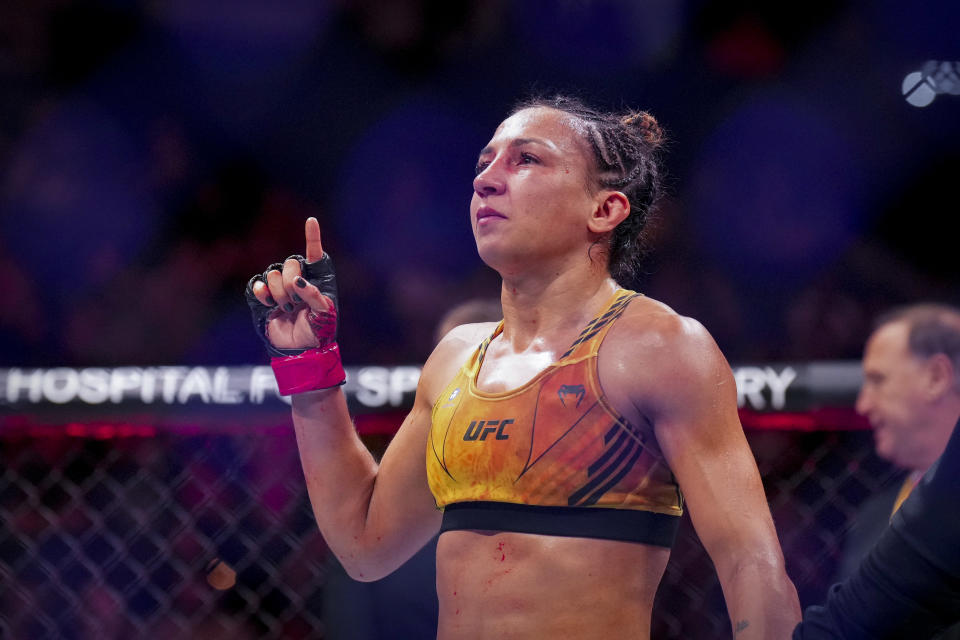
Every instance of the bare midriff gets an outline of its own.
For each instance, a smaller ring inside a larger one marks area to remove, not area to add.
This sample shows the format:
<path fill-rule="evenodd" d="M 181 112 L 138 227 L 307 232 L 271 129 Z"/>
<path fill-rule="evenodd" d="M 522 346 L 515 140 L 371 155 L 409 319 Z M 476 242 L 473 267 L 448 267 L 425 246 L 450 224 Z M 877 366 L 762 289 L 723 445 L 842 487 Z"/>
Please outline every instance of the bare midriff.
<path fill-rule="evenodd" d="M 439 539 L 437 553 L 437 590 L 440 604 L 438 635 L 440 640 L 466 639 L 560 639 L 645 640 L 649 638 L 651 612 L 656 591 L 669 557 L 669 549 L 639 543 L 490 531 L 447 531 Z"/>

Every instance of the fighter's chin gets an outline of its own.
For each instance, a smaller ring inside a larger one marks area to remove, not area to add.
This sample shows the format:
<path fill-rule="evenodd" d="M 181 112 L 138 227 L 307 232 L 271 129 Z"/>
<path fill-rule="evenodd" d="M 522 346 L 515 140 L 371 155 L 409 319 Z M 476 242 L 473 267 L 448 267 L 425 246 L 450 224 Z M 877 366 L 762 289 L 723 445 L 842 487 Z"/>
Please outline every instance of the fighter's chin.
<path fill-rule="evenodd" d="M 516 270 L 518 261 L 517 257 L 494 243 L 486 242 L 482 240 L 477 240 L 477 249 L 480 259 L 489 267 L 504 276 L 509 274 Z"/>

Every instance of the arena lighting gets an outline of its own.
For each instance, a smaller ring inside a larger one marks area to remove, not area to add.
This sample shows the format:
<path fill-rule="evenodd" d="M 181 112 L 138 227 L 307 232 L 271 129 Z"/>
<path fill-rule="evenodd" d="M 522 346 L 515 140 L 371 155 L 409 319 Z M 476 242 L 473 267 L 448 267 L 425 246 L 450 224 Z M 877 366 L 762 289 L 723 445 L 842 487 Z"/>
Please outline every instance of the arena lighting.
<path fill-rule="evenodd" d="M 960 61 L 953 62 L 929 60 L 924 64 L 920 70 L 907 74 L 902 83 L 902 92 L 907 102 L 916 107 L 925 107 L 932 103 L 938 94 L 960 95 Z"/>

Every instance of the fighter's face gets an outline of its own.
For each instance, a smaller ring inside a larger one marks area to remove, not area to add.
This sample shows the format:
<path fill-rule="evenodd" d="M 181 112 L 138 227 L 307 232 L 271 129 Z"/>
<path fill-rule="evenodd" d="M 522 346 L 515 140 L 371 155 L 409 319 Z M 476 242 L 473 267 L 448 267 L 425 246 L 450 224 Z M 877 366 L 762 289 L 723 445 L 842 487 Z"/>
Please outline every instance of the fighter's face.
<path fill-rule="evenodd" d="M 524 260 L 553 258 L 578 249 L 582 243 L 591 239 L 585 222 L 597 205 L 596 194 L 589 187 L 591 159 L 586 144 L 576 130 L 577 119 L 561 111 L 543 107 L 521 110 L 501 123 L 487 146 L 480 152 L 470 209 L 473 229 L 481 257 L 497 270 L 508 269 Z"/>

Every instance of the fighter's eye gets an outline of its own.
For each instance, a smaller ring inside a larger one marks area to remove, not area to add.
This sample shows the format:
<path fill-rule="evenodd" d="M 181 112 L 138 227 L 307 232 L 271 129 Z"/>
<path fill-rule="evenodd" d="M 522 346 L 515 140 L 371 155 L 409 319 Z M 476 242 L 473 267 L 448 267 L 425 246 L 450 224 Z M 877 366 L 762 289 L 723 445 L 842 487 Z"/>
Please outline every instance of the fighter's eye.
<path fill-rule="evenodd" d="M 478 175 L 483 172 L 490 163 L 487 161 L 478 161 L 475 167 L 475 175 Z"/>
<path fill-rule="evenodd" d="M 520 154 L 520 158 L 517 164 L 539 164 L 539 159 L 535 156 L 529 153 L 524 152 Z"/>

